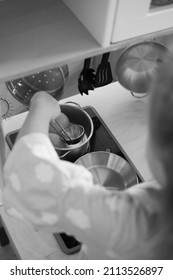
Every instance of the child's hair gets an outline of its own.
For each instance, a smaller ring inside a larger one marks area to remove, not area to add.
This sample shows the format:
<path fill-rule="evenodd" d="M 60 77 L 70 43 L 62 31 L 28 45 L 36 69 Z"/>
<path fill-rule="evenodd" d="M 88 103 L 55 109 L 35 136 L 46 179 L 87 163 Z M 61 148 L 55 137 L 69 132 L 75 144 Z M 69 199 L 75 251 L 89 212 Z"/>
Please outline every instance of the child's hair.
<path fill-rule="evenodd" d="M 162 207 L 160 210 L 160 224 L 163 229 L 159 234 L 157 238 L 164 239 L 165 235 L 168 241 L 166 247 L 163 241 L 163 251 L 161 254 L 164 259 L 164 251 L 167 257 L 167 252 L 173 245 L 173 203 L 173 53 L 171 53 L 166 56 L 164 62 L 160 64 L 156 74 L 151 84 L 150 98 L 149 111 L 149 130 L 150 140 L 155 153 L 157 153 L 157 158 L 161 161 L 163 166 L 166 179 L 165 185 L 162 191 L 161 199 L 162 201 Z"/>
<path fill-rule="evenodd" d="M 166 56 L 164 61 L 159 67 L 155 77 L 152 82 L 151 89 L 150 101 L 149 114 L 149 130 L 150 136 L 153 146 L 162 162 L 164 167 L 167 180 L 167 184 L 173 186 L 173 53 Z"/>

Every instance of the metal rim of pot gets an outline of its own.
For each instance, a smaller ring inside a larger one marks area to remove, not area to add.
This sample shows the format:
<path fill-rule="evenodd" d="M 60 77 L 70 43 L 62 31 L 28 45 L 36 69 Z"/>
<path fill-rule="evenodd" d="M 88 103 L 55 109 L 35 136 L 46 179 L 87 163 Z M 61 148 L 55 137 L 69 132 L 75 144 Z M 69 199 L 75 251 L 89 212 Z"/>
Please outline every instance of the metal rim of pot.
<path fill-rule="evenodd" d="M 125 89 L 129 90 L 134 97 L 139 98 L 143 97 L 148 95 L 149 85 L 156 68 L 159 64 L 163 62 L 165 55 L 169 53 L 169 49 L 162 44 L 155 41 L 143 41 L 145 42 L 140 42 L 129 46 L 123 50 L 118 59 L 115 68 L 115 73 L 118 81 Z"/>

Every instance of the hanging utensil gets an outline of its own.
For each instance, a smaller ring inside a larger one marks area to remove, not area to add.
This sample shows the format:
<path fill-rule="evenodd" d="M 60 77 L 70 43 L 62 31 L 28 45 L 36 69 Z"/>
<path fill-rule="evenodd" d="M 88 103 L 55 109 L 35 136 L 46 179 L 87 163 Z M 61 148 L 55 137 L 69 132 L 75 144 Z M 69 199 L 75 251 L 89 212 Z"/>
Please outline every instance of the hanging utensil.
<path fill-rule="evenodd" d="M 82 96 L 84 92 L 87 96 L 89 94 L 88 91 L 90 90 L 94 90 L 95 76 L 95 70 L 93 68 L 89 68 L 91 60 L 91 58 L 86 58 L 88 59 L 85 59 L 83 68 L 79 76 L 78 81 L 78 86 L 79 92 L 80 92 Z"/>
<path fill-rule="evenodd" d="M 110 55 L 110 52 L 108 52 L 103 54 L 101 62 L 98 67 L 96 72 L 95 85 L 93 86 L 98 87 L 100 87 L 108 84 L 112 82 L 113 80 L 112 72 L 111 70 L 111 66 L 108 60 Z"/>

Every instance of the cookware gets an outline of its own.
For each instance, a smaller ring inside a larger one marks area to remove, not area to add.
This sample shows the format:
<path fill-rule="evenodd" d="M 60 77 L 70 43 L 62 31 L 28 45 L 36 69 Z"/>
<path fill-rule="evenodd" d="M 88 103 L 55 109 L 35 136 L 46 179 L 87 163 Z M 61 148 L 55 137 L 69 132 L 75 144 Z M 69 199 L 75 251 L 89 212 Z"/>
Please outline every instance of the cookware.
<path fill-rule="evenodd" d="M 125 49 L 121 54 L 117 62 L 115 69 L 116 75 L 118 80 L 120 84 L 131 92 L 133 96 L 137 97 L 144 96 L 141 94 L 148 94 L 149 89 L 152 78 L 155 74 L 156 70 L 163 60 L 165 56 L 168 52 L 167 48 L 161 44 L 153 41 L 147 41 L 145 42 L 137 43 Z"/>
<path fill-rule="evenodd" d="M 52 121 L 51 124 L 51 125 L 64 141 L 69 145 L 77 144 L 83 138 L 85 131 L 83 126 L 74 124 L 69 124 L 67 128 L 63 128 L 59 121 L 55 120 L 55 123 L 59 125 L 61 129 L 61 132 L 58 132 L 56 128 L 54 126 Z"/>
<path fill-rule="evenodd" d="M 49 70 L 35 73 L 33 75 L 25 77 L 10 81 L 7 82 L 6 85 L 10 92 L 13 96 L 16 99 L 21 103 L 28 108 L 29 108 L 30 102 L 31 99 L 36 92 L 41 91 L 45 91 L 56 99 L 59 100 L 61 97 L 63 93 L 63 89 L 69 73 L 67 65 L 62 65 L 64 66 L 54 68 Z"/>
<path fill-rule="evenodd" d="M 73 145 L 69 145 L 65 144 L 64 146 L 64 141 L 60 142 L 58 146 L 55 147 L 56 152 L 58 153 L 59 157 L 65 160 L 71 161 L 73 162 L 79 157 L 86 153 L 89 148 L 89 143 L 90 139 L 93 134 L 93 123 L 91 118 L 88 113 L 85 112 L 81 107 L 67 104 L 62 104 L 61 106 L 60 104 L 61 110 L 61 112 L 65 114 L 69 119 L 70 123 L 75 123 L 73 124 L 81 125 L 84 127 L 85 133 L 82 139 L 79 143 Z M 49 132 L 52 133 L 56 133 L 56 131 L 50 126 Z"/>
<path fill-rule="evenodd" d="M 108 52 L 103 54 L 101 62 L 98 66 L 96 73 L 95 82 L 94 87 L 100 87 L 108 84 L 112 82 L 113 80 L 112 72 L 111 70 L 111 66 L 108 60 L 110 55 L 110 52 Z"/>
<path fill-rule="evenodd" d="M 84 92 L 87 96 L 89 94 L 88 91 L 90 90 L 94 90 L 95 76 L 95 70 L 93 68 L 89 68 L 91 60 L 91 58 L 86 58 L 84 62 L 84 65 L 82 70 L 79 76 L 78 81 L 78 86 L 79 92 L 80 92 L 82 96 Z"/>
<path fill-rule="evenodd" d="M 84 166 L 92 173 L 93 177 L 94 183 L 97 184 L 101 185 L 109 189 L 114 190 L 123 190 L 128 188 L 138 183 L 138 179 L 136 174 L 128 162 L 123 158 L 115 154 L 109 152 L 103 151 L 99 151 L 97 152 L 87 153 L 75 161 L 76 164 Z"/>

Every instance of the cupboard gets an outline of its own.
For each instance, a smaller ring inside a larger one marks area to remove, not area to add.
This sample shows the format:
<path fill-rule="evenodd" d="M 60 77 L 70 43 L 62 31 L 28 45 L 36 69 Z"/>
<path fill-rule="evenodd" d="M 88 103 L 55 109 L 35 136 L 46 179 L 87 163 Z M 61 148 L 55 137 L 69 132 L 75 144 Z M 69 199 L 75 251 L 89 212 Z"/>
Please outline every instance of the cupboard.
<path fill-rule="evenodd" d="M 161 7 L 150 8 L 150 0 L 65 0 L 23 0 L 7 1 L 5 0 L 0 2 L 0 36 L 1 40 L 0 49 L 0 81 L 5 81 L 45 69 L 51 68 L 55 66 L 97 55 L 107 51 L 115 50 L 126 46 L 138 40 L 142 40 L 173 32 L 173 5 Z"/>

